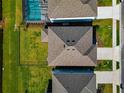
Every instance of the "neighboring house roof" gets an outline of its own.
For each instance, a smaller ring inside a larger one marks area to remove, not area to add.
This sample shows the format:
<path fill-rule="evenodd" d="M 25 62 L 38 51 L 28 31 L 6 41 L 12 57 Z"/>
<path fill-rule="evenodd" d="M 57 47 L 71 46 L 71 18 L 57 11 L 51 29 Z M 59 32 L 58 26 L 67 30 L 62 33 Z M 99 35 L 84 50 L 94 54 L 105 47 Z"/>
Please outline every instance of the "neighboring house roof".
<path fill-rule="evenodd" d="M 75 73 L 69 72 L 71 73 L 67 72 L 69 73 L 63 73 L 59 74 L 57 73 L 53 73 L 52 78 L 53 78 L 52 81 L 52 86 L 53 90 L 52 88 L 53 93 L 96 93 L 96 85 L 95 87 L 96 83 L 96 75 L 92 73 L 81 73 L 75 72 L 77 73 L 73 72 Z"/>
<path fill-rule="evenodd" d="M 48 65 L 51 66 L 96 66 L 96 60 L 97 52 L 96 45 L 93 45 L 93 30 L 91 26 L 81 27 L 83 26 L 76 26 L 72 27 L 68 26 L 64 27 L 57 27 L 53 26 L 48 28 L 48 35 L 49 43 L 48 41 L 49 46 L 48 51 L 49 52 L 48 57 Z"/>
<path fill-rule="evenodd" d="M 67 18 L 82 17 L 96 17 L 97 15 L 97 0 L 48 0 L 48 17 L 51 18 Z"/>

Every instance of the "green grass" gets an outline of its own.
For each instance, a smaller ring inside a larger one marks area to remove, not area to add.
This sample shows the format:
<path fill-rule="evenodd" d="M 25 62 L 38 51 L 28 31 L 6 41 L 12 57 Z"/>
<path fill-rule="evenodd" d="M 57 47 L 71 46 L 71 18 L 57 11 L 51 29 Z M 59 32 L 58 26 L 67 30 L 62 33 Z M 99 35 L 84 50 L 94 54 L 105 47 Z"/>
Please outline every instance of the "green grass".
<path fill-rule="evenodd" d="M 1 86 L 2 80 L 2 70 L 3 58 L 3 31 L 4 30 L 0 29 L 0 70 L 1 68 L 0 73 L 0 93 L 2 90 L 2 84 Z"/>
<path fill-rule="evenodd" d="M 117 30 L 117 35 L 116 33 L 117 37 L 116 35 L 117 39 L 116 41 L 118 42 L 116 42 L 117 46 L 120 45 L 120 30 L 119 32 L 120 22 L 119 21 L 115 22 L 117 23 L 116 26 L 117 24 L 116 28 L 117 26 L 116 32 Z"/>
<path fill-rule="evenodd" d="M 102 60 L 104 61 L 99 60 L 98 63 L 97 67 L 94 69 L 97 71 L 112 71 L 112 61 L 110 60 Z"/>
<path fill-rule="evenodd" d="M 16 7 L 20 7 L 15 4 L 20 4 L 16 2 L 20 2 L 22 0 L 3 0 L 3 16 L 5 19 L 5 25 L 3 39 L 3 62 L 4 66 L 3 77 L 3 93 L 26 93 L 24 92 L 29 91 L 31 93 L 44 93 L 45 89 L 47 85 L 48 79 L 51 78 L 50 71 L 50 69 L 48 68 L 44 68 L 37 66 L 39 67 L 31 66 L 23 66 L 19 64 L 19 33 L 18 31 L 14 31 L 14 26 L 16 22 Z M 32 86 L 32 82 L 38 86 Z M 17 8 L 20 9 L 22 8 Z M 36 88 L 37 90 L 34 89 Z M 39 83 L 39 87 L 38 85 Z M 37 73 L 39 74 L 36 74 Z"/>
<path fill-rule="evenodd" d="M 120 0 L 116 0 L 116 3 L 119 4 L 120 2 Z"/>
<path fill-rule="evenodd" d="M 19 80 L 20 80 L 20 84 L 18 86 L 18 93 L 25 93 L 27 91 L 29 93 L 45 93 L 46 88 L 48 83 L 48 81 L 51 77 L 50 68 L 43 68 L 40 66 L 21 66 L 20 69 L 21 72 Z"/>
<path fill-rule="evenodd" d="M 117 91 L 117 93 L 120 93 L 120 86 L 118 85 L 116 85 Z"/>
<path fill-rule="evenodd" d="M 16 0 L 16 25 L 19 26 L 22 22 L 23 18 L 22 20 L 22 0 Z"/>
<path fill-rule="evenodd" d="M 112 47 L 112 19 L 106 19 L 102 20 L 95 20 L 93 24 L 93 25 L 97 25 L 96 33 L 98 45 L 98 47 Z"/>
<path fill-rule="evenodd" d="M 25 31 L 20 31 L 20 54 L 21 64 L 37 64 L 46 65 L 47 61 L 47 54 L 48 54 L 47 52 L 48 48 L 48 44 L 46 43 L 42 43 L 41 40 L 41 27 L 34 26 L 32 27 L 27 28 L 27 30 Z"/>
<path fill-rule="evenodd" d="M 0 68 L 2 64 L 2 60 L 3 52 L 2 54 L 3 48 L 3 32 L 1 28 L 0 31 Z"/>
<path fill-rule="evenodd" d="M 15 16 L 15 6 L 16 0 L 3 0 L 3 16 L 5 19 L 5 24 L 3 39 L 3 62 L 5 71 L 4 69 L 3 74 L 3 93 L 17 93 L 18 91 L 17 84 L 18 86 L 18 69 L 17 65 L 19 60 L 18 59 L 18 41 L 17 43 L 18 37 L 18 32 L 14 32 Z"/>
<path fill-rule="evenodd" d="M 117 61 L 116 64 L 116 69 L 119 69 L 120 67 L 120 62 Z"/>
<path fill-rule="evenodd" d="M 113 93 L 112 90 L 112 85 L 110 84 L 106 84 L 104 87 L 103 93 Z"/>
<path fill-rule="evenodd" d="M 113 93 L 112 90 L 112 84 L 99 84 L 98 87 L 101 88 L 102 92 L 100 93 Z"/>
<path fill-rule="evenodd" d="M 112 6 L 112 0 L 98 0 L 98 6 Z"/>
<path fill-rule="evenodd" d="M 29 93 L 45 93 L 45 88 L 46 88 L 48 83 L 48 79 L 52 78 L 51 77 L 51 73 L 48 69 L 44 68 L 41 69 L 41 67 L 33 66 L 35 67 L 30 67 L 29 70 L 30 70 L 29 77 L 30 75 L 29 82 L 29 89 L 28 87 Z"/>

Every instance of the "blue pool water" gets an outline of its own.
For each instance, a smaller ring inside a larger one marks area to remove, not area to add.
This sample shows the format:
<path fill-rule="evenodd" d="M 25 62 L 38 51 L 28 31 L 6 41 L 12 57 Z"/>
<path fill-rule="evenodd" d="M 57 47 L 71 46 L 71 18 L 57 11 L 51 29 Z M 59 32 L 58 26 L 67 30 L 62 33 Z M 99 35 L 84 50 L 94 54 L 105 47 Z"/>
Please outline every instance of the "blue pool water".
<path fill-rule="evenodd" d="M 26 0 L 25 5 L 25 20 L 28 21 L 40 21 L 44 19 L 44 16 L 42 16 L 41 4 L 41 0 Z"/>

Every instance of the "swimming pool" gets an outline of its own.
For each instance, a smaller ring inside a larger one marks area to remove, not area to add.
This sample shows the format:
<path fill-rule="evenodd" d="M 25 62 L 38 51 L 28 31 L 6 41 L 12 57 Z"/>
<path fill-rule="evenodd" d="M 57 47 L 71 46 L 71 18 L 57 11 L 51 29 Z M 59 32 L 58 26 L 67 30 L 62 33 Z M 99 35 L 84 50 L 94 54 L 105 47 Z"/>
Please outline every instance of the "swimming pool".
<path fill-rule="evenodd" d="M 42 12 L 43 12 L 42 6 L 43 2 L 40 1 L 42 0 L 25 0 L 25 21 L 36 21 L 36 22 L 40 21 L 45 20 L 45 17 Z"/>

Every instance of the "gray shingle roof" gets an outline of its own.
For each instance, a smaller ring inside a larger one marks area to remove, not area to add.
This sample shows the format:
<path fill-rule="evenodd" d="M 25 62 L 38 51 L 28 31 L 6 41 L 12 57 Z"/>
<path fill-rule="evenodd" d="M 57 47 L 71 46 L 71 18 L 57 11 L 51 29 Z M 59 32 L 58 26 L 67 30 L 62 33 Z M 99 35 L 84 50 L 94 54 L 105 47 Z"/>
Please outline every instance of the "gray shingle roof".
<path fill-rule="evenodd" d="M 95 74 L 91 73 L 68 73 L 56 74 L 54 72 L 52 76 L 53 80 L 52 85 L 53 89 L 53 93 L 96 93 L 96 85 L 95 87 L 96 83 L 96 78 Z"/>
<path fill-rule="evenodd" d="M 43 32 L 42 30 L 41 39 L 41 41 L 44 42 L 48 42 L 48 30 L 46 28 Z"/>
<path fill-rule="evenodd" d="M 48 36 L 49 40 L 48 45 L 49 43 L 48 53 L 49 51 L 48 58 L 48 65 L 51 66 L 96 66 L 96 54 L 97 56 L 96 50 L 97 52 L 96 47 L 97 46 L 93 45 L 93 31 L 92 27 L 89 26 L 85 27 L 71 27 L 67 26 L 69 27 L 49 27 L 48 32 Z"/>
<path fill-rule="evenodd" d="M 97 0 L 48 0 L 48 17 L 51 18 L 65 18 L 80 17 L 95 17 L 97 14 Z"/>

